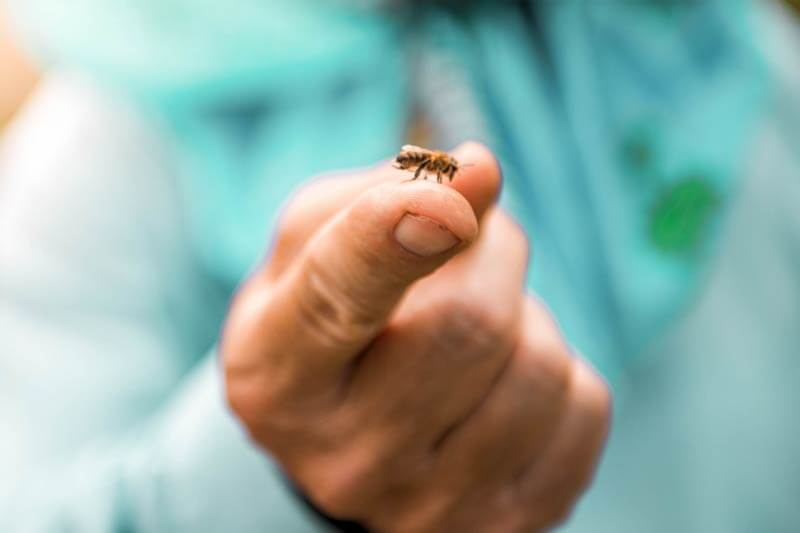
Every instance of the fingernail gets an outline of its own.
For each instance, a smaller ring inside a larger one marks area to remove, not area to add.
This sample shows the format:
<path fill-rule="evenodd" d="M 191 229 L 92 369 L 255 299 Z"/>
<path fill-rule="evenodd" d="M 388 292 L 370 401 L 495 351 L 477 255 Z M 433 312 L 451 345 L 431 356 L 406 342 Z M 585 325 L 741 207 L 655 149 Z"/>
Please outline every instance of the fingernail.
<path fill-rule="evenodd" d="M 440 254 L 455 247 L 460 241 L 447 227 L 432 219 L 424 216 L 407 213 L 400 221 L 395 229 L 394 235 L 399 244 L 408 251 L 421 256 L 428 257 Z"/>

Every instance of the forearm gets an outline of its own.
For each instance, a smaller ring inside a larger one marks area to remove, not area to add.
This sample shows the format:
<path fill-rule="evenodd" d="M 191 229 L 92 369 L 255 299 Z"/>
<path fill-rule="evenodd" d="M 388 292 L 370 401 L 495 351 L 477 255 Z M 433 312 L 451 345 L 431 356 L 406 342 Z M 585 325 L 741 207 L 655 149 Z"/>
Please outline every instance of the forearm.
<path fill-rule="evenodd" d="M 138 531 L 319 531 L 323 528 L 286 486 L 274 464 L 251 446 L 224 406 L 215 359 L 210 356 L 186 381 L 168 404 L 147 422 L 124 436 L 113 440 L 100 439 L 85 446 L 71 458 L 54 465 L 42 465 L 34 475 L 21 480 L 6 476 L 3 483 L 11 483 L 0 502 L 0 530 L 10 532 L 70 531 L 95 532 L 127 530 Z"/>

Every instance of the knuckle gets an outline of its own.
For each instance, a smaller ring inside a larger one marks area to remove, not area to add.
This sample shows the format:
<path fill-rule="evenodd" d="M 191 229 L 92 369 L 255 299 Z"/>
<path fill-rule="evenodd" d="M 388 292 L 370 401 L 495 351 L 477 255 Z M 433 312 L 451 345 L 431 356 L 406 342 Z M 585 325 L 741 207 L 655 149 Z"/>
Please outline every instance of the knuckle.
<path fill-rule="evenodd" d="M 376 493 L 375 480 L 381 477 L 377 474 L 380 470 L 379 465 L 365 454 L 360 452 L 360 457 L 338 459 L 323 469 L 323 473 L 314 484 L 311 492 L 312 498 L 326 513 L 338 518 L 362 518 L 369 514 L 367 510 L 370 505 L 371 499 Z"/>
<path fill-rule="evenodd" d="M 290 406 L 286 394 L 271 385 L 271 381 L 260 376 L 241 378 L 226 370 L 224 377 L 225 383 L 225 397 L 228 405 L 236 417 L 240 420 L 251 439 L 275 453 L 279 451 L 287 437 L 297 439 L 301 434 L 305 439 L 309 436 L 306 424 L 306 417 L 298 418 L 296 407 Z"/>
<path fill-rule="evenodd" d="M 605 380 L 592 370 L 583 362 L 575 363 L 582 366 L 586 376 L 582 381 L 582 389 L 581 393 L 584 398 L 583 402 L 592 417 L 601 428 L 607 428 L 612 415 L 613 403 L 613 399 L 610 388 Z"/>
<path fill-rule="evenodd" d="M 558 370 L 559 367 L 566 367 L 566 370 L 570 369 L 573 357 L 569 349 L 554 326 L 550 331 L 543 332 L 531 343 L 530 348 L 538 357 L 542 362 L 554 366 L 553 370 Z M 565 368 L 561 368 L 562 372 Z"/>
<path fill-rule="evenodd" d="M 573 380 L 573 374 L 575 370 L 576 360 L 565 343 L 551 317 L 535 302 L 528 300 L 528 306 L 529 318 L 526 322 L 522 345 L 524 374 L 532 381 L 554 396 L 566 396 Z"/>
<path fill-rule="evenodd" d="M 465 348 L 470 352 L 482 353 L 496 350 L 501 346 L 507 344 L 513 322 L 513 313 L 502 306 L 494 303 L 483 304 L 460 295 L 447 298 L 440 306 L 440 311 L 437 315 L 442 322 L 440 330 L 441 339 L 444 344 L 451 347 Z"/>
<path fill-rule="evenodd" d="M 269 364 L 269 360 L 263 356 L 261 351 L 253 349 L 252 333 L 260 326 L 255 309 L 260 309 L 266 294 L 262 290 L 251 288 L 236 296 L 221 336 L 219 344 L 219 350 L 222 366 L 225 400 L 233 412 L 250 430 L 261 425 L 274 406 L 272 400 L 276 394 L 274 375 L 267 379 L 264 370 Z"/>
<path fill-rule="evenodd" d="M 320 224 L 326 220 L 335 211 L 334 207 L 339 204 L 331 201 L 339 197 L 340 180 L 324 179 L 320 177 L 308 183 L 302 185 L 294 191 L 285 205 L 281 210 L 276 229 L 276 240 L 279 247 L 297 246 L 306 241 L 309 235 L 308 221 L 313 220 Z"/>
<path fill-rule="evenodd" d="M 373 326 L 373 318 L 365 303 L 359 302 L 356 294 L 345 294 L 340 283 L 331 274 L 315 253 L 311 252 L 306 258 L 299 282 L 295 286 L 300 293 L 296 295 L 298 318 L 303 325 L 303 330 L 314 337 L 324 346 L 338 347 L 350 345 L 365 337 Z"/>
<path fill-rule="evenodd" d="M 520 255 L 529 257 L 531 249 L 531 243 L 528 235 L 520 224 L 505 211 L 500 210 L 498 213 L 499 228 L 514 248 L 519 251 Z"/>
<path fill-rule="evenodd" d="M 304 222 L 312 212 L 313 205 L 309 205 L 308 197 L 304 191 L 300 190 L 292 197 L 280 213 L 276 226 L 275 233 L 275 239 L 279 246 L 284 245 L 291 245 L 301 241 L 305 235 L 306 231 L 301 231 Z"/>
<path fill-rule="evenodd" d="M 571 357 L 565 354 L 563 348 L 556 346 L 547 347 L 539 346 L 529 347 L 526 350 L 524 366 L 524 372 L 528 380 L 536 384 L 537 389 L 543 397 L 556 398 L 566 398 L 570 387 L 573 361 Z"/>
<path fill-rule="evenodd" d="M 305 218 L 299 213 L 306 211 L 297 203 L 293 203 L 286 207 L 281 214 L 276 224 L 274 236 L 273 238 L 278 246 L 285 246 L 289 244 L 293 244 L 301 239 L 301 232 L 296 222 Z"/>
<path fill-rule="evenodd" d="M 226 370 L 224 375 L 225 385 L 225 395 L 227 403 L 240 420 L 245 424 L 248 429 L 256 425 L 257 419 L 256 415 L 262 412 L 259 406 L 255 405 L 252 395 L 248 394 L 246 387 L 237 376 Z"/>
<path fill-rule="evenodd" d="M 296 189 L 287 203 L 283 211 L 281 218 L 287 222 L 287 226 L 291 226 L 291 221 L 303 221 L 308 214 L 312 213 L 322 205 L 325 199 L 329 194 L 334 183 L 317 179 L 302 185 Z"/>

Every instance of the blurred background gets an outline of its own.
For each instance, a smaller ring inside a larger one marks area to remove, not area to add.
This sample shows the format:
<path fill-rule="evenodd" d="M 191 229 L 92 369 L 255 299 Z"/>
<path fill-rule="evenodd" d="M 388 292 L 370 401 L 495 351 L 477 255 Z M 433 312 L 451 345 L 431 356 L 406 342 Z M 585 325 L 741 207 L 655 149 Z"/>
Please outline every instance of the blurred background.
<path fill-rule="evenodd" d="M 503 203 L 536 240 L 529 287 L 545 298 L 573 345 L 611 382 L 617 400 L 613 432 L 597 481 L 565 530 L 580 532 L 800 532 L 800 245 L 800 5 L 796 0 L 487 2 L 153 1 L 147 2 L 8 0 L 0 8 L 0 412 L 8 422 L 0 436 L 0 529 L 14 531 L 104 531 L 128 523 L 143 531 L 305 531 L 319 527 L 287 491 L 274 467 L 269 480 L 254 476 L 264 462 L 239 433 L 220 400 L 213 347 L 229 296 L 264 250 L 281 205 L 309 176 L 384 160 L 406 141 L 445 148 L 474 137 L 497 151 L 507 177 Z"/>

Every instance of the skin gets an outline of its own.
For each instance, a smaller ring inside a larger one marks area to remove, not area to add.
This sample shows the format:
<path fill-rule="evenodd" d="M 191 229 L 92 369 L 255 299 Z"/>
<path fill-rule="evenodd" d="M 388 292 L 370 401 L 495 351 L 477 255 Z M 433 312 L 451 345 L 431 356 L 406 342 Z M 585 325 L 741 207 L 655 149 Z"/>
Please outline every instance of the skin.
<path fill-rule="evenodd" d="M 468 143 L 453 153 L 465 166 L 450 185 L 410 179 L 408 174 L 387 164 L 353 176 L 326 179 L 300 192 L 285 212 L 273 252 L 235 297 L 223 335 L 222 350 L 229 403 L 256 443 L 278 460 L 288 474 L 322 510 L 333 516 L 359 521 L 375 531 L 422 532 L 449 531 L 540 531 L 563 522 L 590 481 L 608 431 L 611 399 L 605 382 L 572 354 L 547 310 L 523 289 L 530 251 L 523 231 L 494 205 L 501 186 L 500 170 L 493 155 L 482 145 Z"/>
<path fill-rule="evenodd" d="M 0 80 L 2 80 L 2 90 L 0 90 L 0 129 L 7 125 L 33 88 L 37 80 L 37 76 L 13 41 L 9 23 L 0 6 Z"/>

